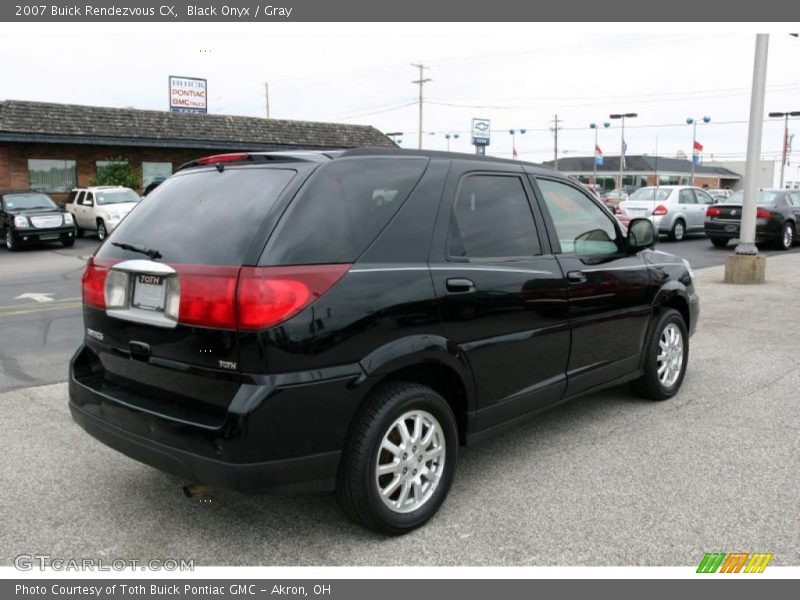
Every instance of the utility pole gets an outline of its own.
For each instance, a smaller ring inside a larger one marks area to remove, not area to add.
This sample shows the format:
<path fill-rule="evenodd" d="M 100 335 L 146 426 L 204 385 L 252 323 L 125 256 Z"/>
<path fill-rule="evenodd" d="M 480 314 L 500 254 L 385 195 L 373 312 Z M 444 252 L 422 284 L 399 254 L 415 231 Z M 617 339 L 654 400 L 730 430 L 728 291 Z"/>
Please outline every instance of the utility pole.
<path fill-rule="evenodd" d="M 429 68 L 420 63 L 418 64 L 413 63 L 410 65 L 420 70 L 419 71 L 419 79 L 411 82 L 411 83 L 418 84 L 419 88 L 419 112 L 418 135 L 418 148 L 422 150 L 423 115 L 423 90 L 424 84 L 433 81 L 432 79 L 424 77 L 424 71 Z"/>
<path fill-rule="evenodd" d="M 268 82 L 264 82 L 265 88 L 265 102 L 266 118 L 270 119 L 270 111 L 269 90 L 269 86 Z"/>
<path fill-rule="evenodd" d="M 558 171 L 558 137 L 559 123 L 564 121 L 559 119 L 557 113 L 551 122 L 555 125 L 551 129 L 554 133 L 554 169 Z"/>

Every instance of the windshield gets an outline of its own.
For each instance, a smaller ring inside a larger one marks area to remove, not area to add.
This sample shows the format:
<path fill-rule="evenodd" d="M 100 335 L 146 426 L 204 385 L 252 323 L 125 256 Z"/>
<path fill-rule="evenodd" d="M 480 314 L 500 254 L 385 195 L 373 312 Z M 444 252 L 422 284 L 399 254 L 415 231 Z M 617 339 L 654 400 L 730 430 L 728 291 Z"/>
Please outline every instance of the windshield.
<path fill-rule="evenodd" d="M 98 205 L 138 202 L 141 198 L 132 190 L 127 188 L 126 189 L 99 191 L 95 192 L 96 200 Z"/>
<path fill-rule="evenodd" d="M 761 191 L 759 193 L 758 204 L 770 204 L 774 203 L 781 192 L 767 191 Z M 731 196 L 731 197 L 724 201 L 725 204 L 732 204 L 743 205 L 743 191 L 738 191 Z"/>
<path fill-rule="evenodd" d="M 645 200 L 662 201 L 668 198 L 672 190 L 668 188 L 645 187 L 637 190 L 630 196 L 629 200 Z"/>
<path fill-rule="evenodd" d="M 26 210 L 39 209 L 58 210 L 58 206 L 46 194 L 36 193 L 28 193 L 10 194 L 5 196 L 5 206 L 7 210 Z"/>

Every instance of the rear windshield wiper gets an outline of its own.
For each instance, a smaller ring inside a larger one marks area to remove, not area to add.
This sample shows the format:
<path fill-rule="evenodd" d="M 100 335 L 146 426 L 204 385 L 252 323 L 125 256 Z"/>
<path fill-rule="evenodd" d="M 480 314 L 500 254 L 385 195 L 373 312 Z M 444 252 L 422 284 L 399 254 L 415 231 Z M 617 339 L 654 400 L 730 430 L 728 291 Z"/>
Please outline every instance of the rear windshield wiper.
<path fill-rule="evenodd" d="M 161 253 L 157 249 L 152 249 L 137 245 L 130 244 L 122 242 L 112 242 L 112 245 L 120 248 L 126 250 L 143 254 L 147 256 L 152 260 L 157 260 L 162 257 Z"/>

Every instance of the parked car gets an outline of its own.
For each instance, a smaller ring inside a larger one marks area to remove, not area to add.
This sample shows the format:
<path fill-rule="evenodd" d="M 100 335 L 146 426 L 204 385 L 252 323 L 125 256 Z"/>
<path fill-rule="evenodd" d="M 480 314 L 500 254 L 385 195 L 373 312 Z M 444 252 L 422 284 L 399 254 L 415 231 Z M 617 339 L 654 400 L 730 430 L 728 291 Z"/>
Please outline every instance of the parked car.
<path fill-rule="evenodd" d="M 650 186 L 641 188 L 633 193 L 628 200 L 621 202 L 619 206 L 621 213 L 633 218 L 650 218 L 660 234 L 666 234 L 671 240 L 680 241 L 690 232 L 700 232 L 704 230 L 705 213 L 708 206 L 714 204 L 713 198 L 705 191 L 698 187 L 690 186 L 670 185 L 666 186 Z"/>
<path fill-rule="evenodd" d="M 83 188 L 76 188 L 71 191 L 65 204 L 66 210 L 72 214 L 76 222 L 77 232 L 78 237 L 82 237 L 86 231 L 96 231 L 98 239 L 103 241 L 107 236 L 137 204 L 141 199 L 135 191 L 129 188 L 121 186 L 95 186 Z"/>
<path fill-rule="evenodd" d="M 163 176 L 157 176 L 146 186 L 143 192 L 142 196 L 145 197 L 153 191 L 162 183 L 167 179 Z"/>
<path fill-rule="evenodd" d="M 800 191 L 773 189 L 766 189 L 759 192 L 756 214 L 756 243 L 771 242 L 779 249 L 788 251 L 796 240 L 797 224 L 800 220 Z M 731 239 L 739 238 L 743 200 L 743 191 L 738 191 L 725 202 L 706 208 L 705 231 L 714 246 L 725 247 Z"/>
<path fill-rule="evenodd" d="M 627 200 L 629 196 L 628 192 L 626 190 L 617 188 L 607 193 L 603 199 L 606 204 L 613 209 L 621 202 Z"/>
<path fill-rule="evenodd" d="M 689 340 L 698 320 L 698 300 L 689 263 L 667 253 L 651 251 L 656 235 L 650 220 L 633 219 L 626 231 L 585 188 L 552 171 L 516 161 L 402 149 L 362 149 L 346 151 L 217 155 L 186 164 L 123 221 L 88 262 L 82 281 L 85 336 L 70 365 L 69 404 L 74 420 L 98 440 L 142 462 L 203 484 L 249 491 L 335 489 L 345 513 L 364 526 L 388 534 L 402 534 L 422 525 L 440 508 L 452 484 L 460 445 L 472 444 L 520 420 L 585 393 L 630 381 L 643 397 L 662 401 L 677 394 L 687 367 Z"/>
<path fill-rule="evenodd" d="M 583 185 L 599 199 L 603 200 L 605 197 L 605 190 L 598 184 L 594 184 L 588 183 Z"/>
<path fill-rule="evenodd" d="M 64 211 L 46 194 L 30 190 L 0 190 L 0 228 L 6 248 L 10 251 L 16 251 L 21 245 L 44 242 L 58 241 L 65 247 L 73 246 L 75 239 L 75 228 L 72 216 Z"/>
<path fill-rule="evenodd" d="M 728 189 L 711 189 L 707 191 L 717 203 L 726 200 L 732 196 L 733 194 L 732 190 Z"/>

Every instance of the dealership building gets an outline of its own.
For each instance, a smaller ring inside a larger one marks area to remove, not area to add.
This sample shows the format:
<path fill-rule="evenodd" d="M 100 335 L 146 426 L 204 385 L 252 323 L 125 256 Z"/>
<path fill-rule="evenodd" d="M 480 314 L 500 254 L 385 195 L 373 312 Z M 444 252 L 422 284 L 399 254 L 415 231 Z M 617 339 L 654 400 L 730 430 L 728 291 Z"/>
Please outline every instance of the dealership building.
<path fill-rule="evenodd" d="M 625 158 L 623 185 L 638 187 L 646 185 L 670 185 L 689 184 L 692 176 L 692 161 L 682 159 L 661 157 L 650 155 L 632 155 Z M 696 164 L 694 171 L 694 184 L 699 187 L 706 187 L 710 189 L 739 189 L 742 184 L 742 175 L 721 165 Z M 585 183 L 593 183 L 595 168 L 595 158 L 591 156 L 565 157 L 558 159 L 558 169 L 563 173 L 573 177 Z M 619 156 L 605 156 L 602 165 L 596 166 L 597 182 L 609 191 L 616 187 L 620 164 Z M 553 167 L 553 160 L 543 164 Z"/>
<path fill-rule="evenodd" d="M 62 201 L 73 187 L 90 185 L 98 169 L 111 162 L 126 162 L 142 174 L 141 190 L 156 178 L 169 176 L 182 164 L 205 155 L 237 151 L 316 150 L 370 146 L 395 147 L 394 143 L 374 127 L 346 124 L 282 120 L 251 117 L 215 115 L 7 100 L 0 102 L 0 189 L 32 189 L 48 193 L 57 201 Z"/>

